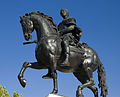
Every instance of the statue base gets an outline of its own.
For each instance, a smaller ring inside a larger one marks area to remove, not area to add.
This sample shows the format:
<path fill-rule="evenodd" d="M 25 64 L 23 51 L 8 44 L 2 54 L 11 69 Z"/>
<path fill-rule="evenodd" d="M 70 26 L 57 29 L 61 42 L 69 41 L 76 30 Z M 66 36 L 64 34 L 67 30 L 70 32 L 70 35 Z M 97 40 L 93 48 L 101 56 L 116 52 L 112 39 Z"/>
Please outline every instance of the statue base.
<path fill-rule="evenodd" d="M 66 97 L 68 96 L 64 96 L 55 94 L 50 94 L 47 96 L 44 97 Z"/>

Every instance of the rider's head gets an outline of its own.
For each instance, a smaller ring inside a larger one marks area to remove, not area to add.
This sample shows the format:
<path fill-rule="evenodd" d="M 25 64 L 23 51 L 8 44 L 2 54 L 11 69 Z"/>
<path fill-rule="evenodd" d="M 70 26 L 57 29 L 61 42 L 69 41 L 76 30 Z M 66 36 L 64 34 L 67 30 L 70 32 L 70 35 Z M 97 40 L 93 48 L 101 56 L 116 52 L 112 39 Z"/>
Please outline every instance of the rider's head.
<path fill-rule="evenodd" d="M 66 9 L 62 8 L 60 11 L 61 16 L 65 19 L 68 18 L 69 14 L 69 11 Z"/>

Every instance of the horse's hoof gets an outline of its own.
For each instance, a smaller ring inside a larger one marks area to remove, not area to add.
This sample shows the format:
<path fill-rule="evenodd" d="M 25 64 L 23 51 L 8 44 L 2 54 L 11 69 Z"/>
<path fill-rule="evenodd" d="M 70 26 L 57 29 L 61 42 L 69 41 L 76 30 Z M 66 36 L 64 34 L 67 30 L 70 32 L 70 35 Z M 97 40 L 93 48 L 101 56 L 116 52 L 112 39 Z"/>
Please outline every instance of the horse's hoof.
<path fill-rule="evenodd" d="M 54 90 L 50 93 L 53 94 L 57 94 L 58 92 L 58 90 Z"/>
<path fill-rule="evenodd" d="M 96 97 L 98 97 L 98 89 L 96 87 L 95 96 Z"/>
<path fill-rule="evenodd" d="M 19 75 L 18 77 L 19 81 L 23 88 L 25 88 L 26 84 L 27 81 L 21 77 Z"/>
<path fill-rule="evenodd" d="M 27 81 L 24 79 L 22 79 L 21 82 L 22 87 L 25 88 L 26 84 Z"/>

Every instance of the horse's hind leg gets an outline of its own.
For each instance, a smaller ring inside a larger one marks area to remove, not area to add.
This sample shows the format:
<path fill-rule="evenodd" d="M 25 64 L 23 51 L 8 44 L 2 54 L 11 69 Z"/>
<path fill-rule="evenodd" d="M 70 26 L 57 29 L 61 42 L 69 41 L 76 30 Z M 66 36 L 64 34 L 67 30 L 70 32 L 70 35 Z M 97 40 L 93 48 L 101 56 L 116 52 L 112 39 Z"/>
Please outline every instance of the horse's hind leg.
<path fill-rule="evenodd" d="M 25 62 L 23 65 L 21 70 L 18 76 L 19 81 L 23 88 L 24 86 L 25 88 L 26 82 L 26 81 L 27 80 L 23 79 L 23 75 L 25 71 L 29 66 L 29 68 L 38 69 L 46 69 L 46 67 L 44 65 L 38 64 L 38 62 L 31 63 Z"/>
<path fill-rule="evenodd" d="M 91 90 L 92 90 L 93 94 L 94 92 L 94 97 L 98 97 L 98 89 L 97 88 L 93 86 L 91 86 L 87 87 Z"/>
<path fill-rule="evenodd" d="M 84 88 L 92 86 L 94 83 L 93 81 L 87 81 L 87 82 L 79 86 L 78 87 L 77 91 L 77 95 L 81 95 L 82 91 Z M 76 97 L 80 97 L 82 96 L 78 96 Z"/>
<path fill-rule="evenodd" d="M 81 95 L 82 91 L 84 88 L 93 86 L 95 84 L 93 78 L 93 73 L 91 69 L 87 64 L 82 64 L 84 65 L 82 69 L 78 72 L 74 73 L 74 74 L 77 78 L 82 84 L 83 85 L 78 86 L 77 93 L 77 97 L 83 97 L 81 96 L 82 94 Z"/>
<path fill-rule="evenodd" d="M 82 93 L 82 90 L 87 87 L 93 86 L 94 85 L 94 81 L 93 80 L 89 80 L 91 79 L 87 77 L 89 76 L 85 73 L 87 72 L 81 71 L 82 72 L 78 72 L 74 73 L 76 72 L 72 73 L 76 76 L 74 77 L 78 77 L 76 78 L 83 84 L 79 86 L 78 87 L 76 94 L 76 97 L 84 97 Z"/>

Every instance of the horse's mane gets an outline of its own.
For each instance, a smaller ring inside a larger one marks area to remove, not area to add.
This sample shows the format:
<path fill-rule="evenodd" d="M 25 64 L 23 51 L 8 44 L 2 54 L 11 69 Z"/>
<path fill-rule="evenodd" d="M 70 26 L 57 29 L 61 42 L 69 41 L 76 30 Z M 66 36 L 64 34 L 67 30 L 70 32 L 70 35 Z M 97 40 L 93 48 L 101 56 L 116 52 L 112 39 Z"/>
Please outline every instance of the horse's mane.
<path fill-rule="evenodd" d="M 53 21 L 53 18 L 51 16 L 45 15 L 46 14 L 39 12 L 41 11 L 35 11 L 37 12 L 32 12 L 28 14 L 24 14 L 27 15 L 25 16 L 34 14 L 38 15 L 42 16 L 42 17 L 47 19 L 48 20 L 51 25 L 52 23 L 52 27 L 57 31 L 58 31 L 57 26 Z"/>

